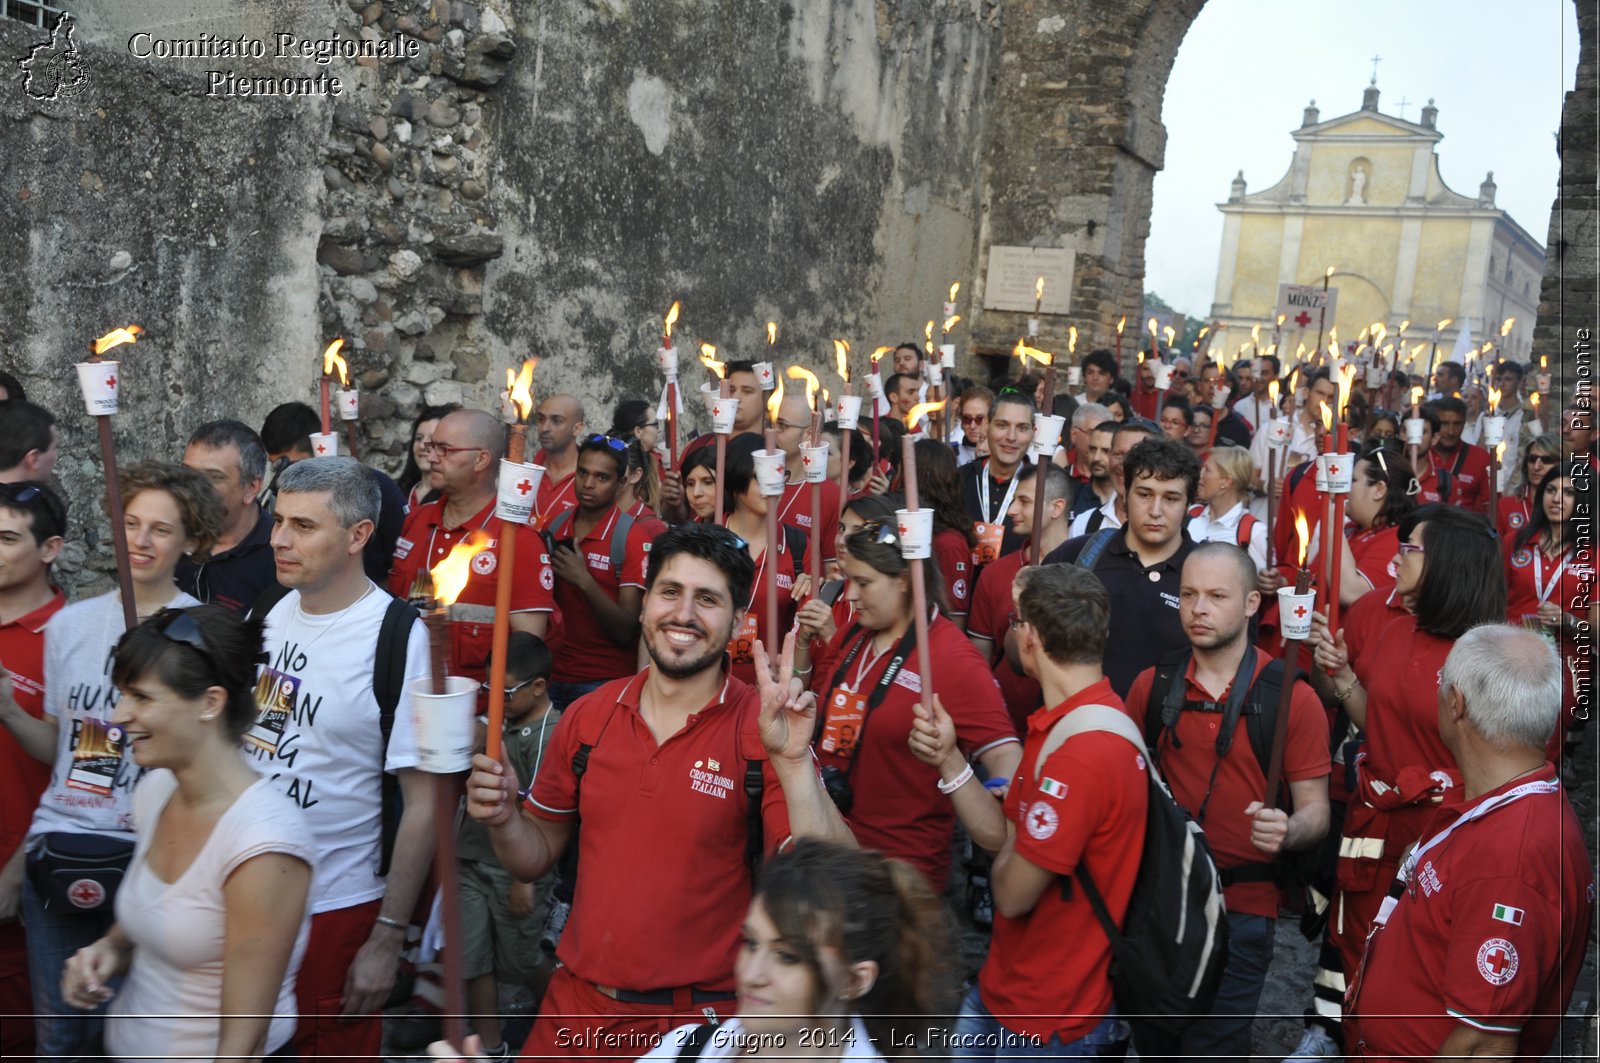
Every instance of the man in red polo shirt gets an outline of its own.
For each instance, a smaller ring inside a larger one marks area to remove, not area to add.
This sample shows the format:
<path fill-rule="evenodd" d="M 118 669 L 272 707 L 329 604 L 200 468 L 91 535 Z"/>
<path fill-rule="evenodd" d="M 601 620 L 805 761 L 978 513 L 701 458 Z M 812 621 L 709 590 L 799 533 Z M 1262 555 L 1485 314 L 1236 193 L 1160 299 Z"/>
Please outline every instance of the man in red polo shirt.
<path fill-rule="evenodd" d="M 548 397 L 538 408 L 535 425 L 541 449 L 532 458 L 533 463 L 543 466 L 547 472 L 540 482 L 532 525 L 541 532 L 558 516 L 576 506 L 573 481 L 577 454 L 575 443 L 585 432 L 585 414 L 581 401 L 571 394 L 556 394 Z"/>
<path fill-rule="evenodd" d="M 36 721 L 42 716 L 45 622 L 65 605 L 65 594 L 50 583 L 49 567 L 61 550 L 66 522 L 66 507 L 43 482 L 0 483 L 0 721 L 7 725 L 0 729 L 0 1014 L 9 1016 L 0 1026 L 0 1057 L 29 1057 L 34 1051 L 30 1014 L 34 1007 L 28 979 L 25 940 L 19 912 L 25 866 L 23 842 L 40 797 L 50 778 L 55 749 L 54 729 L 18 727 L 14 720 Z"/>
<path fill-rule="evenodd" d="M 577 508 L 554 519 L 545 532 L 551 543 L 552 568 L 555 574 L 555 600 L 563 621 L 558 647 L 554 652 L 551 698 L 559 710 L 609 681 L 637 671 L 640 610 L 654 525 L 634 521 L 615 505 L 626 467 L 626 443 L 613 437 L 592 434 L 579 445 L 574 479 Z"/>
<path fill-rule="evenodd" d="M 1294 684 L 1283 763 L 1293 815 L 1278 808 L 1278 794 L 1266 795 L 1262 756 L 1271 749 L 1270 724 L 1251 736 L 1246 715 L 1274 721 L 1279 705 L 1276 688 L 1268 700 L 1258 681 L 1274 659 L 1249 643 L 1249 622 L 1260 606 L 1256 568 L 1246 552 L 1231 543 L 1209 542 L 1199 545 L 1183 564 L 1179 613 L 1192 649 L 1140 674 L 1130 689 L 1127 708 L 1144 731 L 1174 798 L 1205 831 L 1222 878 L 1229 925 L 1229 955 L 1210 1018 L 1191 1024 L 1180 1037 L 1168 1037 L 1142 1027 L 1136 1039 L 1141 1058 L 1212 1057 L 1249 1058 L 1252 1024 L 1272 958 L 1278 903 L 1273 861 L 1280 852 L 1309 848 L 1326 834 L 1329 824 L 1328 777 L 1331 769 L 1327 721 L 1315 692 L 1302 680 Z M 1171 679 L 1165 687 L 1156 690 L 1158 674 Z M 1232 716 L 1225 752 L 1218 751 Z"/>
<path fill-rule="evenodd" d="M 440 419 L 429 446 L 432 452 L 431 487 L 441 492 L 437 500 L 414 508 L 407 516 L 393 558 L 387 588 L 397 597 L 409 597 L 418 574 L 443 561 L 458 542 L 478 529 L 497 537 L 509 526 L 494 519 L 498 472 L 503 454 L 504 426 L 486 412 L 461 408 Z M 449 610 L 452 666 L 457 673 L 482 682 L 491 648 L 498 578 L 496 541 L 492 540 L 473 557 L 466 586 Z M 552 567 L 542 540 L 528 524 L 515 525 L 517 543 L 510 626 L 544 638 L 554 604 Z"/>
<path fill-rule="evenodd" d="M 1451 394 L 1429 403 L 1439 422 L 1437 432 L 1427 453 L 1426 461 L 1432 468 L 1423 472 L 1432 474 L 1423 479 L 1424 492 L 1432 485 L 1438 490 L 1446 476 L 1440 473 L 1447 470 L 1449 497 L 1442 500 L 1475 512 L 1487 512 L 1490 490 L 1490 456 L 1483 447 L 1463 442 L 1461 437 L 1466 423 L 1466 406 L 1462 400 Z"/>
<path fill-rule="evenodd" d="M 660 1034 L 686 1021 L 701 1021 L 734 1011 L 733 966 L 739 943 L 739 920 L 752 895 L 752 860 L 801 836 L 850 842 L 849 832 L 822 788 L 809 748 L 816 701 L 795 682 L 770 681 L 765 652 L 757 646 L 759 692 L 725 673 L 725 650 L 749 597 L 755 567 L 739 540 L 724 527 L 692 524 L 664 533 L 652 554 L 643 606 L 643 641 L 653 666 L 613 682 L 573 704 L 557 725 L 529 799 L 518 810 L 515 773 L 479 754 L 468 784 L 469 815 L 488 826 L 496 854 L 517 878 L 531 882 L 553 865 L 578 831 L 578 877 L 570 921 L 557 953 L 559 959 L 522 1057 L 631 1057 L 643 1054 Z M 793 634 L 785 643 L 779 674 L 792 674 Z"/>
<path fill-rule="evenodd" d="M 1595 899 L 1593 865 L 1559 775 L 1543 754 L 1561 706 L 1562 664 L 1541 637 L 1515 625 L 1484 625 L 1459 637 L 1444 663 L 1437 694 L 1440 737 L 1461 768 L 1464 804 L 1440 811 L 1400 869 L 1369 938 L 1360 977 L 1351 988 L 1348 1023 L 1352 1056 L 1371 1058 L 1543 1057 L 1550 1051 L 1582 967 Z"/>
<path fill-rule="evenodd" d="M 1047 737 L 1058 722 L 1083 705 L 1123 706 L 1100 668 L 1109 621 L 1110 599 L 1104 586 L 1091 572 L 1073 565 L 1027 567 L 1014 582 L 1018 649 L 1024 669 L 1043 687 L 1045 706 L 1030 716 L 1021 765 L 1002 800 L 977 781 L 956 745 L 953 723 L 935 695 L 932 712 L 915 721 L 910 743 L 915 756 L 940 768 L 940 789 L 951 796 L 957 813 L 978 846 L 996 853 L 991 878 L 995 907 L 992 943 L 976 985 L 967 993 L 954 1029 L 956 1054 L 964 1058 L 1008 1058 L 1014 1049 L 1030 1055 L 1120 1055 L 1128 1040 L 1129 1026 L 1112 1013 L 1111 946 L 1082 890 L 1062 891 L 1059 882 L 1082 866 L 1089 871 L 1113 918 L 1121 923 L 1140 864 L 1148 803 L 1148 776 L 1144 759 L 1124 737 L 1092 730 L 1067 739 L 1040 761 Z"/>
<path fill-rule="evenodd" d="M 811 485 L 805 482 L 801 446 L 802 442 L 809 444 L 812 411 L 802 390 L 786 390 L 778 411 L 777 436 L 779 447 L 786 455 L 786 483 L 784 493 L 779 503 L 779 523 L 802 531 L 813 549 L 820 543 L 824 562 L 835 562 L 834 536 L 832 532 L 838 525 L 841 492 L 836 478 L 821 482 L 821 527 L 827 533 L 819 537 L 812 528 Z"/>

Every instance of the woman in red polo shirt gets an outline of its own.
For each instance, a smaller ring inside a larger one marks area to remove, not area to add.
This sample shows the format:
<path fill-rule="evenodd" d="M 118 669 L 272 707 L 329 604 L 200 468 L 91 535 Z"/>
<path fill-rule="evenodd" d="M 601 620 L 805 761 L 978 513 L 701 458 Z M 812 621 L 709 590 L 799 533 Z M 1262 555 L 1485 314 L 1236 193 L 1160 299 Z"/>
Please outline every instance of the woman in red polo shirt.
<path fill-rule="evenodd" d="M 756 684 L 752 646 L 758 637 L 764 645 L 781 645 L 785 633 L 791 628 L 798 607 L 793 597 L 795 578 L 806 569 L 803 534 L 780 524 L 777 550 L 768 550 L 766 521 L 769 499 L 762 495 L 755 473 L 754 453 L 762 448 L 762 439 L 753 433 L 743 433 L 728 442 L 724 472 L 725 526 L 746 542 L 746 548 L 757 568 L 749 602 L 736 603 L 745 609 L 742 627 L 736 629 L 727 649 L 732 663 L 731 674 L 749 684 Z M 766 564 L 775 565 L 778 590 L 778 631 L 769 632 L 765 599 Z"/>
<path fill-rule="evenodd" d="M 1346 516 L 1355 529 L 1344 538 L 1340 588 L 1341 605 L 1350 605 L 1372 590 L 1387 591 L 1395 586 L 1396 560 L 1399 544 L 1398 527 L 1416 508 L 1414 473 L 1409 463 L 1391 446 L 1376 441 L 1355 464 L 1351 490 L 1346 501 Z"/>
<path fill-rule="evenodd" d="M 1577 637 L 1583 623 L 1600 623 L 1600 602 L 1592 602 L 1589 610 L 1574 611 L 1574 604 L 1594 597 L 1583 588 L 1593 584 L 1594 572 L 1591 555 L 1580 549 L 1582 543 L 1593 543 L 1594 517 L 1587 507 L 1578 507 L 1579 485 L 1593 485 L 1594 472 L 1584 462 L 1568 461 L 1548 470 L 1534 493 L 1538 503 L 1532 518 L 1505 547 L 1505 573 L 1508 595 L 1507 620 L 1532 628 L 1554 643 L 1563 662 L 1563 712 L 1547 751 L 1554 762 L 1561 756 L 1563 735 L 1570 741 L 1578 732 L 1566 730 L 1576 708 L 1581 655 Z"/>
<path fill-rule="evenodd" d="M 1439 673 L 1456 638 L 1474 626 L 1504 619 L 1505 583 L 1497 537 L 1485 516 L 1437 503 L 1416 510 L 1400 522 L 1396 580 L 1393 591 L 1374 590 L 1361 597 L 1346 613 L 1344 628 L 1331 638 L 1320 616 L 1310 640 L 1318 667 L 1312 671 L 1313 684 L 1326 701 L 1339 701 L 1366 737 L 1356 759 L 1357 783 L 1348 805 L 1329 934 L 1348 978 L 1356 970 L 1369 926 L 1395 876 L 1402 854 L 1417 840 L 1438 807 L 1461 801 L 1459 769 L 1439 735 L 1435 696 Z"/>
<path fill-rule="evenodd" d="M 974 578 L 972 560 L 977 540 L 962 500 L 958 468 L 953 450 L 946 444 L 934 439 L 922 439 L 915 444 L 919 505 L 932 509 L 934 522 L 933 559 L 940 572 L 947 595 L 949 619 L 961 630 L 965 630 Z"/>
<path fill-rule="evenodd" d="M 1509 542 L 1531 521 L 1535 512 L 1534 496 L 1537 487 L 1547 473 L 1560 462 L 1560 446 L 1555 435 L 1545 434 L 1532 439 L 1527 445 L 1522 456 L 1520 474 L 1515 487 L 1500 498 L 1496 520 L 1497 529 L 1503 540 Z"/>
<path fill-rule="evenodd" d="M 857 621 L 836 633 L 813 664 L 812 689 L 818 693 L 820 726 L 816 752 L 827 788 L 861 845 L 907 861 L 927 876 L 936 890 L 942 890 L 949 874 L 955 816 L 951 804 L 939 793 L 939 770 L 916 759 L 907 745 L 916 706 L 925 687 L 915 643 L 910 566 L 902 557 L 894 523 L 869 523 L 847 538 L 848 555 L 843 564 Z M 959 629 L 938 611 L 929 625 L 929 652 L 937 693 L 954 718 L 959 744 L 992 777 L 1011 779 L 1020 758 L 1020 747 L 998 689 L 986 664 Z M 930 601 L 942 604 L 943 594 L 937 565 L 924 565 Z"/>
<path fill-rule="evenodd" d="M 843 575 L 842 566 L 849 556 L 847 540 L 855 532 L 869 522 L 887 523 L 894 521 L 896 510 L 904 506 L 904 499 L 899 494 L 862 495 L 849 501 L 841 510 L 835 541 L 835 555 L 841 568 L 839 580 L 825 582 L 822 597 L 807 595 L 797 614 L 801 635 L 800 645 L 809 647 L 809 659 L 815 659 L 840 629 L 849 627 L 856 619 L 855 608 L 848 594 L 849 580 Z"/>

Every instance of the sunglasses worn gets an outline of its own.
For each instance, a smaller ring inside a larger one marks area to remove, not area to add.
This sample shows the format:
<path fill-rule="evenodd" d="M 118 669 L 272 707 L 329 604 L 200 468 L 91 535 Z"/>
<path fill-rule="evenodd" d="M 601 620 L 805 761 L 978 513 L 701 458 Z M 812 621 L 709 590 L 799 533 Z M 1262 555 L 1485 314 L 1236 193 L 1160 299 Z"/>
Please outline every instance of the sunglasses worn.
<path fill-rule="evenodd" d="M 987 415 L 962 415 L 960 421 L 963 426 L 979 426 L 985 423 L 987 419 Z"/>
<path fill-rule="evenodd" d="M 1525 460 L 1529 465 L 1533 464 L 1554 465 L 1558 463 L 1555 457 L 1533 454 L 1529 454 Z"/>
<path fill-rule="evenodd" d="M 204 639 L 197 621 L 187 612 L 180 610 L 167 610 L 165 617 L 157 620 L 156 631 L 169 641 L 190 647 L 203 659 L 214 676 L 219 675 L 215 660 Z"/>

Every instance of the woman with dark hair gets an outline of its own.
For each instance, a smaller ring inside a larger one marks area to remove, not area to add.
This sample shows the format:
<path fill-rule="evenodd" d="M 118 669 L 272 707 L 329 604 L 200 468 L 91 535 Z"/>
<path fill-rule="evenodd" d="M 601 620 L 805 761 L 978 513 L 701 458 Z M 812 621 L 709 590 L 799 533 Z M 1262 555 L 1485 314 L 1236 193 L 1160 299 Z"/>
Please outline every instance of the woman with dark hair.
<path fill-rule="evenodd" d="M 670 1060 L 683 1057 L 687 1045 L 702 1044 L 700 1059 L 732 1059 L 763 1056 L 857 1060 L 917 1059 L 919 1041 L 952 1000 L 949 937 L 940 900 L 916 871 L 903 862 L 870 852 L 805 838 L 766 863 L 744 922 L 744 942 L 735 964 L 738 1015 L 719 1026 L 689 1025 L 675 1030 L 641 1060 Z"/>
<path fill-rule="evenodd" d="M 819 698 L 819 737 L 815 747 L 827 789 L 863 847 L 911 862 L 940 891 L 948 878 L 955 820 L 952 806 L 938 791 L 939 771 L 915 759 L 907 743 L 914 714 L 928 687 L 917 648 L 909 561 L 903 558 L 895 521 L 868 523 L 846 538 L 846 594 L 856 610 L 856 621 L 834 635 L 815 661 L 810 683 Z M 928 628 L 930 662 L 936 662 L 937 696 L 953 715 L 960 744 L 992 777 L 1011 778 L 1021 754 L 1007 711 L 984 659 L 940 609 L 944 596 L 937 565 L 924 564 L 928 596 L 935 609 Z"/>
<path fill-rule="evenodd" d="M 661 429 L 657 416 L 657 405 L 644 400 L 632 399 L 618 403 L 613 416 L 613 425 L 607 434 L 627 441 L 637 440 L 646 455 L 653 452 L 660 440 Z"/>
<path fill-rule="evenodd" d="M 116 920 L 107 933 L 69 958 L 62 979 L 63 998 L 75 1008 L 93 1008 L 112 1000 L 106 1024 L 106 1046 L 114 1057 L 262 1059 L 288 1049 L 295 1027 L 294 981 L 310 933 L 307 903 L 315 852 L 304 815 L 238 754 L 239 743 L 258 718 L 255 667 L 263 660 L 260 621 L 241 620 L 221 607 L 165 609 L 121 637 L 111 673 L 121 696 L 110 720 L 124 731 L 135 762 L 145 773 L 134 788 L 133 817 L 138 837 L 131 864 L 116 897 Z M 119 991 L 111 983 L 126 974 Z"/>
<path fill-rule="evenodd" d="M 855 608 L 848 595 L 849 580 L 843 573 L 843 564 L 849 557 L 848 538 L 868 522 L 894 523 L 896 510 L 904 507 L 903 497 L 897 494 L 865 495 L 852 499 L 842 508 L 835 538 L 836 557 L 840 575 L 836 581 L 825 582 L 822 595 L 808 597 L 796 613 L 803 643 L 810 641 L 812 657 L 843 627 L 847 627 L 855 621 Z"/>
<path fill-rule="evenodd" d="M 1438 808 L 1461 801 L 1460 770 L 1440 736 L 1435 698 L 1439 673 L 1456 639 L 1472 627 L 1505 619 L 1506 588 L 1498 538 L 1486 517 L 1451 506 L 1429 505 L 1415 510 L 1399 521 L 1396 581 L 1393 591 L 1371 590 L 1348 609 L 1342 630 L 1330 633 L 1319 613 L 1309 641 L 1314 650 L 1313 684 L 1327 703 L 1339 703 L 1366 739 L 1355 760 L 1356 784 L 1348 805 L 1330 922 L 1330 943 L 1337 949 L 1347 978 L 1356 971 L 1368 930 L 1408 848 L 1415 843 Z"/>
<path fill-rule="evenodd" d="M 1586 462 L 1569 460 L 1548 470 L 1533 493 L 1539 503 L 1533 517 L 1505 547 L 1505 570 L 1508 595 L 1507 618 L 1537 631 L 1553 642 L 1565 666 L 1562 721 L 1549 746 L 1553 761 L 1560 756 L 1563 734 L 1571 742 L 1579 733 L 1565 726 L 1576 717 L 1579 676 L 1589 674 L 1581 667 L 1584 651 L 1577 638 L 1586 626 L 1590 632 L 1600 625 L 1600 600 L 1592 592 L 1593 569 L 1591 560 L 1595 522 L 1592 506 L 1578 506 L 1578 496 L 1586 492 L 1592 499 L 1595 472 Z"/>
<path fill-rule="evenodd" d="M 61 993 L 61 971 L 68 956 L 103 936 L 114 922 L 113 901 L 135 846 L 132 794 L 137 768 L 129 760 L 123 729 L 110 719 L 118 697 L 112 669 L 113 652 L 127 625 L 119 590 L 65 605 L 46 627 L 44 717 L 8 717 L 10 731 L 34 757 L 52 762 L 52 777 L 36 809 L 26 839 L 27 873 L 22 884 L 21 913 L 27 941 L 30 986 L 34 995 L 36 1050 L 39 1057 L 75 1057 L 89 1053 L 100 1035 L 100 1007 L 91 1015 L 69 1014 Z M 144 619 L 165 608 L 195 607 L 201 603 L 178 589 L 174 574 L 182 556 L 203 560 L 223 527 L 223 506 L 210 480 L 201 472 L 170 463 L 142 462 L 122 469 L 120 482 L 136 615 Z M 101 870 L 90 876 L 79 871 L 85 860 Z"/>
<path fill-rule="evenodd" d="M 716 502 L 716 469 L 715 446 L 695 448 L 683 458 L 680 472 L 683 486 L 684 500 L 691 521 L 709 522 L 714 518 Z"/>
<path fill-rule="evenodd" d="M 1376 440 L 1394 440 L 1399 434 L 1401 429 L 1400 418 L 1397 414 L 1391 411 L 1381 409 L 1374 412 L 1371 429 L 1367 443 Z"/>
<path fill-rule="evenodd" d="M 1101 395 L 1097 401 L 1107 408 L 1113 420 L 1119 423 L 1125 423 L 1133 419 L 1133 413 L 1131 405 L 1127 397 L 1119 391 L 1112 389 Z"/>
<path fill-rule="evenodd" d="M 450 412 L 459 408 L 457 404 L 423 406 L 413 423 L 405 465 L 397 483 L 404 495 L 406 512 L 437 497 L 437 492 L 429 486 L 428 477 L 432 464 L 431 445 L 433 432 L 441 418 Z"/>
<path fill-rule="evenodd" d="M 653 455 L 643 446 L 638 437 L 627 441 L 626 467 L 616 501 L 618 509 L 636 518 L 655 518 L 660 499 L 660 484 Z"/>
<path fill-rule="evenodd" d="M 735 631 L 728 648 L 732 661 L 731 674 L 751 685 L 756 685 L 753 645 L 758 637 L 764 645 L 779 645 L 792 624 L 797 606 L 792 594 L 796 578 L 806 571 L 807 542 L 804 533 L 787 525 L 778 524 L 779 539 L 774 553 L 767 549 L 767 507 L 777 501 L 762 495 L 756 475 L 754 453 L 763 448 L 762 438 L 754 433 L 741 433 L 728 442 L 725 466 L 725 526 L 742 540 L 757 569 L 749 601 L 734 603 L 744 611 L 742 626 Z M 768 631 L 764 592 L 769 552 L 775 569 L 779 593 L 778 630 Z"/>
<path fill-rule="evenodd" d="M 934 560 L 942 578 L 947 595 L 947 617 L 964 632 L 969 611 L 973 579 L 972 560 L 977 543 L 961 494 L 961 484 L 954 452 L 948 445 L 932 439 L 922 439 L 914 444 L 919 505 L 933 510 L 934 538 L 933 542 Z"/>
<path fill-rule="evenodd" d="M 1346 514 L 1355 532 L 1343 538 L 1340 589 L 1341 605 L 1350 606 L 1371 590 L 1388 590 L 1394 586 L 1397 567 L 1395 563 L 1399 547 L 1398 526 L 1416 507 L 1416 483 L 1410 463 L 1392 446 L 1379 440 L 1366 447 L 1354 466 L 1351 489 L 1347 497 Z"/>
<path fill-rule="evenodd" d="M 1496 527 L 1503 539 L 1510 540 L 1533 519 L 1536 509 L 1534 497 L 1538 486 L 1546 474 L 1560 462 L 1560 445 L 1557 436 L 1546 433 L 1538 436 L 1529 441 L 1524 450 L 1515 486 L 1500 498 L 1496 521 Z"/>

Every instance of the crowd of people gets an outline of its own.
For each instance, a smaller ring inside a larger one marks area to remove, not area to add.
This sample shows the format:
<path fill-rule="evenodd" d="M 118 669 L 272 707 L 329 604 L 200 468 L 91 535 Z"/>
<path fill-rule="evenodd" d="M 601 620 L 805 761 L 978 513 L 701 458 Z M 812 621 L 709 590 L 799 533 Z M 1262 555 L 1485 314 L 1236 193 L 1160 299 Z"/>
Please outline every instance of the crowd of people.
<path fill-rule="evenodd" d="M 1561 420 L 1547 433 L 1522 404 L 1529 375 L 1509 360 L 1488 367 L 1512 428 L 1491 456 L 1468 371 L 1452 362 L 1344 403 L 1328 367 L 1177 360 L 1169 389 L 1155 389 L 1151 358 L 1127 381 L 1110 351 L 1089 352 L 1047 410 L 1040 377 L 956 383 L 943 413 L 916 407 L 949 384 L 903 343 L 847 449 L 829 411 L 830 469 L 814 514 L 801 453 L 814 416 L 804 391 L 769 405 L 754 363 L 726 364 L 736 417 L 722 454 L 705 433 L 671 456 L 655 403 L 623 400 L 603 434 L 578 396 L 545 396 L 533 423 L 542 475 L 526 525 L 496 519 L 497 476 L 513 427 L 481 409 L 422 407 L 398 480 L 347 457 L 313 457 L 318 415 L 302 403 L 194 427 L 181 454 L 143 454 L 118 476 L 131 588 L 68 602 L 51 566 L 77 540 L 56 483 L 57 419 L 0 374 L 0 1053 L 45 1058 L 376 1059 L 417 940 L 434 941 L 441 875 L 460 884 L 461 931 L 443 938 L 465 975 L 472 1039 L 456 1050 L 492 1059 L 1114 1055 L 1246 1057 L 1282 918 L 1322 945 L 1296 1057 L 1544 1054 L 1577 981 L 1594 908 L 1594 869 L 1565 790 L 1593 697 L 1595 444 L 1591 409 L 1542 395 Z M 1115 932 L 1133 903 L 1154 778 L 1203 833 L 1222 890 L 1227 959 L 1201 1014 L 1155 1024 L 1127 1012 Z M 430 569 L 470 540 L 467 585 L 445 612 L 445 659 L 489 700 L 499 579 L 496 536 L 514 535 L 501 758 L 477 753 L 460 797 L 456 867 L 435 867 L 435 779 L 424 771 L 411 688 L 434 669 L 422 607 Z M 1315 461 L 1342 418 L 1355 459 L 1340 527 Z M 1313 572 L 1312 635 L 1286 655 L 1278 592 Z M 897 515 L 911 491 L 934 518 L 928 563 L 909 561 Z M 768 428 L 782 453 L 787 484 L 769 496 L 756 472 Z M 531 1025 L 501 1013 L 508 985 L 538 1001 Z M 1054 450 L 1034 447 L 1038 418 L 1054 413 L 1069 427 Z M 963 968 L 953 933 L 987 935 L 981 966 Z M 782 596 L 775 623 L 760 600 L 770 574 Z"/>

